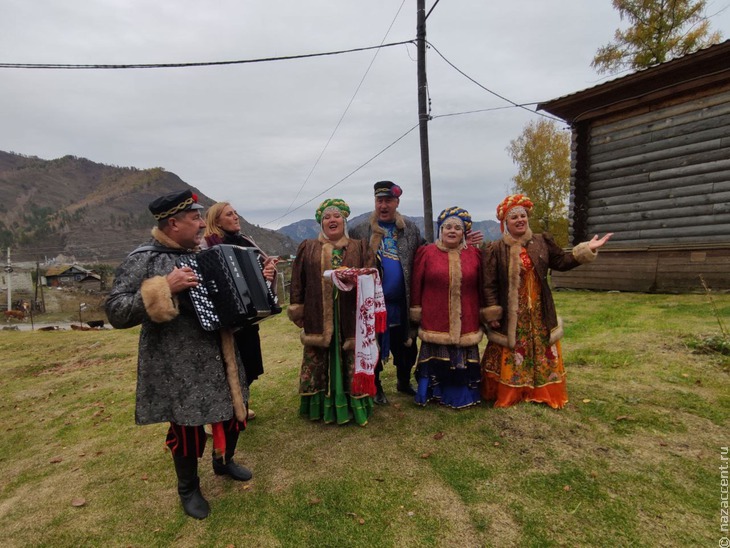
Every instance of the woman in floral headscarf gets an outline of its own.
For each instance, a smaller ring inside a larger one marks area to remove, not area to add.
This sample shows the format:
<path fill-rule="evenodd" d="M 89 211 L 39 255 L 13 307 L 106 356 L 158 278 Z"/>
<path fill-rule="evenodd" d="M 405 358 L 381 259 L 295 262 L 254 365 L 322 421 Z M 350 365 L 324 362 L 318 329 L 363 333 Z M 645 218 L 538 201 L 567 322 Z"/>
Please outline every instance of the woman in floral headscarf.
<path fill-rule="evenodd" d="M 416 377 L 418 384 L 415 400 L 420 406 L 432 401 L 457 409 L 477 404 L 480 400 L 479 386 L 480 376 L 478 344 L 483 336 L 480 320 L 480 310 L 484 305 L 481 297 L 482 277 L 481 252 L 476 246 L 467 245 L 465 236 L 471 229 L 471 217 L 467 211 L 458 207 L 450 207 L 441 212 L 438 217 L 438 238 L 436 243 L 418 248 L 412 273 L 410 318 L 419 325 L 418 335 L 422 342 L 417 362 Z"/>
<path fill-rule="evenodd" d="M 558 318 L 547 278 L 549 269 L 565 271 L 594 260 L 598 249 L 608 241 L 612 233 L 580 244 L 568 252 L 563 251 L 548 233 L 533 234 L 529 226 L 529 215 L 534 203 L 525 195 L 516 194 L 506 197 L 497 208 L 497 217 L 501 224 L 503 238 L 492 243 L 484 255 L 486 314 L 489 341 L 482 359 L 482 395 L 485 400 L 495 402 L 494 407 L 507 407 L 522 401 L 545 403 L 554 408 L 562 408 L 568 401 L 565 372 L 559 338 L 563 335 L 562 321 Z"/>
<path fill-rule="evenodd" d="M 300 337 L 304 347 L 299 386 L 301 398 L 300 413 L 312 420 L 324 419 L 327 423 L 335 422 L 342 424 L 354 419 L 357 424 L 365 425 L 372 413 L 373 399 L 367 392 L 359 391 L 353 382 L 355 367 L 354 358 L 357 296 L 355 291 L 340 291 L 334 287 L 331 277 L 324 277 L 325 271 L 342 267 L 373 267 L 374 260 L 366 241 L 349 239 L 346 220 L 350 213 L 348 205 L 342 199 L 327 199 L 322 202 L 316 211 L 315 217 L 321 228 L 318 238 L 305 240 L 299 246 L 292 268 L 288 316 L 302 331 Z"/>

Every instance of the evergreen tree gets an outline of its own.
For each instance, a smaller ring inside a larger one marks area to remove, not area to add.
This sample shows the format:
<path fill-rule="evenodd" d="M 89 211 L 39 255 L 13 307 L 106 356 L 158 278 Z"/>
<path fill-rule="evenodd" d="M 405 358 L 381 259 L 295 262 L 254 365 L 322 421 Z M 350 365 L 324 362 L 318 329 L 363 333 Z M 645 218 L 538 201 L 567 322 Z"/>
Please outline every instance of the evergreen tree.
<path fill-rule="evenodd" d="M 625 69 L 641 69 L 691 53 L 721 40 L 721 33 L 710 31 L 709 19 L 705 14 L 706 0 L 612 0 L 613 7 L 618 10 L 621 18 L 630 24 L 626 30 L 616 29 L 614 36 L 614 41 L 599 48 L 591 64 L 599 73 L 615 73 Z"/>

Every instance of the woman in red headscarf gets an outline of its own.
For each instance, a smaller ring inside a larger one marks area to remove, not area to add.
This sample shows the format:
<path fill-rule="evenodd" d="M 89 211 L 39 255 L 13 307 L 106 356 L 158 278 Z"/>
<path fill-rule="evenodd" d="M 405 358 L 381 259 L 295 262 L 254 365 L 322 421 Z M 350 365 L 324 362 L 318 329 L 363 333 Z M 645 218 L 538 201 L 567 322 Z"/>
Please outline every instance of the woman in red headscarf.
<path fill-rule="evenodd" d="M 561 354 L 562 321 L 557 316 L 547 277 L 550 269 L 565 271 L 596 259 L 598 249 L 608 241 L 612 234 L 579 244 L 570 253 L 561 249 L 549 234 L 533 234 L 529 226 L 529 215 L 534 205 L 526 195 L 516 194 L 507 197 L 497 208 L 497 215 L 503 234 L 502 239 L 492 243 L 484 255 L 486 314 L 489 342 L 482 358 L 482 397 L 487 401 L 494 401 L 494 407 L 507 407 L 522 401 L 545 403 L 554 408 L 562 408 L 568 401 L 565 371 Z"/>

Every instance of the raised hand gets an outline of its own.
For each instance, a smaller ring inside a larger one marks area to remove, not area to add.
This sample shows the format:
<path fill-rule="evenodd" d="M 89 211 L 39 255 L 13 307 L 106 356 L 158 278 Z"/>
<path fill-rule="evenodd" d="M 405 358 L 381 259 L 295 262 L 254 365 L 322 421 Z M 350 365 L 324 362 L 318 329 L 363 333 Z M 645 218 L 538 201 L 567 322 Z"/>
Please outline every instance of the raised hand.
<path fill-rule="evenodd" d="M 483 242 L 484 238 L 482 231 L 478 230 L 473 231 L 469 231 L 466 236 L 466 240 L 467 244 L 477 247 Z"/>
<path fill-rule="evenodd" d="M 588 246 L 591 251 L 594 251 L 599 248 L 603 246 L 611 237 L 614 233 L 608 233 L 601 238 L 596 235 L 594 235 L 592 239 L 588 242 Z"/>

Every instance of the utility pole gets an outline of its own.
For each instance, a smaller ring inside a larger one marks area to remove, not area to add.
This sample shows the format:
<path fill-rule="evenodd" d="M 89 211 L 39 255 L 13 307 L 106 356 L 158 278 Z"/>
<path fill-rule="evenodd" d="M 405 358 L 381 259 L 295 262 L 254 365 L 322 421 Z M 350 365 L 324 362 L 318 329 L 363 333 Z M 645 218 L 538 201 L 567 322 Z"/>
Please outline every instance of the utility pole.
<path fill-rule="evenodd" d="M 33 302 L 31 306 L 31 310 L 33 310 L 38 300 L 38 296 L 40 279 L 39 261 L 36 261 L 36 269 L 35 284 Z"/>
<path fill-rule="evenodd" d="M 45 313 L 46 309 L 44 296 L 43 289 L 43 284 L 41 278 L 38 261 L 37 263 L 37 275 L 36 277 L 37 281 L 36 290 L 40 289 L 41 301 L 41 305 L 40 312 Z"/>
<path fill-rule="evenodd" d="M 12 291 L 12 287 L 11 281 L 13 269 L 11 264 L 10 253 L 10 246 L 7 249 L 7 264 L 4 270 L 7 275 L 6 277 L 7 283 L 7 310 L 10 311 L 12 310 L 12 297 L 11 295 Z"/>
<path fill-rule="evenodd" d="M 34 313 L 36 306 L 37 299 L 38 293 L 38 275 L 39 265 L 37 260 L 36 265 L 36 277 L 35 290 L 33 298 L 30 304 L 30 310 L 29 310 L 31 325 L 31 330 L 35 331 L 34 330 Z"/>
<path fill-rule="evenodd" d="M 33 311 L 36 310 L 42 313 L 45 313 L 45 305 L 41 280 L 41 276 L 39 264 L 39 261 L 36 261 L 35 289 L 34 297 L 31 306 L 31 323 L 33 320 Z M 42 306 L 38 306 L 38 299 L 39 289 L 41 296 Z"/>
<path fill-rule="evenodd" d="M 422 181 L 425 237 L 428 242 L 434 241 L 430 167 L 428 133 L 428 122 L 430 118 L 428 111 L 426 67 L 426 23 L 425 0 L 417 0 L 417 66 L 419 123 Z"/>

